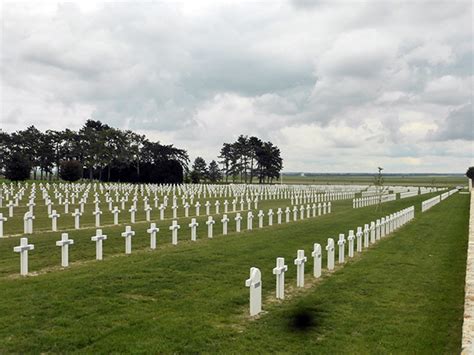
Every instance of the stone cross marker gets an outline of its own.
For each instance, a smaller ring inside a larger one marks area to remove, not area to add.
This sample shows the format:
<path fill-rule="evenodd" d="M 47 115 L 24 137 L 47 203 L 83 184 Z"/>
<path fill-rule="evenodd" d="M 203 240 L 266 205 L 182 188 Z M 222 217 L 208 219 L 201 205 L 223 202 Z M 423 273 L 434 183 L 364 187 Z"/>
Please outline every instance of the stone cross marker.
<path fill-rule="evenodd" d="M 32 234 L 33 232 L 33 221 L 35 218 L 30 211 L 27 211 L 24 215 L 24 233 L 27 234 Z"/>
<path fill-rule="evenodd" d="M 150 222 L 151 217 L 150 215 L 152 210 L 151 206 L 147 204 L 144 209 L 146 217 L 146 221 L 149 222 Z"/>
<path fill-rule="evenodd" d="M 334 246 L 334 241 L 332 238 L 328 238 L 326 249 L 328 254 L 327 259 L 327 266 L 328 270 L 333 270 L 334 268 L 335 255 Z"/>
<path fill-rule="evenodd" d="M 150 248 L 152 249 L 156 249 L 156 233 L 159 232 L 159 228 L 157 226 L 156 228 L 156 223 L 152 223 L 151 222 L 149 230 L 148 228 L 146 232 L 150 234 Z"/>
<path fill-rule="evenodd" d="M 210 213 L 210 207 L 211 205 L 209 201 L 206 201 L 205 205 L 206 209 L 206 215 L 209 215 Z"/>
<path fill-rule="evenodd" d="M 80 229 L 80 217 L 82 213 L 78 210 L 80 209 L 75 209 L 75 212 L 72 213 L 73 218 L 74 216 L 74 221 L 75 229 Z"/>
<path fill-rule="evenodd" d="M 132 206 L 129 210 L 130 214 L 131 223 L 135 223 L 135 215 L 137 210 L 135 206 L 133 204 Z"/>
<path fill-rule="evenodd" d="M 215 223 L 212 216 L 208 216 L 208 221 L 207 219 L 206 224 L 208 227 L 208 238 L 212 239 L 213 237 L 213 226 Z"/>
<path fill-rule="evenodd" d="M 174 220 L 173 219 L 172 224 L 169 228 L 172 232 L 172 243 L 173 245 L 177 245 L 178 243 L 178 231 L 180 228 L 180 224 L 179 226 L 177 220 Z"/>
<path fill-rule="evenodd" d="M 6 216 L 5 218 L 1 212 L 0 215 L 0 237 L 1 239 L 4 235 L 3 228 L 4 221 L 5 222 L 8 220 Z"/>
<path fill-rule="evenodd" d="M 136 232 L 132 231 L 131 226 L 126 226 L 125 232 L 121 233 L 121 236 L 125 238 L 125 253 L 127 254 L 131 254 L 132 246 L 132 237 L 136 234 L 134 233 Z"/>
<path fill-rule="evenodd" d="M 252 230 L 253 228 L 253 222 L 252 224 L 253 218 L 253 213 L 250 211 L 249 210 L 247 217 L 247 228 L 248 230 Z"/>
<path fill-rule="evenodd" d="M 164 220 L 164 212 L 166 208 L 164 204 L 160 204 L 159 211 L 160 209 L 160 220 Z"/>
<path fill-rule="evenodd" d="M 237 213 L 235 218 L 234 219 L 236 222 L 236 232 L 238 232 L 238 234 L 241 230 L 241 223 L 242 217 L 240 213 Z"/>
<path fill-rule="evenodd" d="M 298 250 L 297 253 L 297 257 L 294 261 L 295 266 L 296 264 L 297 272 L 297 287 L 304 287 L 304 264 L 306 263 L 307 259 L 308 258 L 304 256 L 304 250 Z"/>
<path fill-rule="evenodd" d="M 10 200 L 8 204 L 7 205 L 7 206 L 9 210 L 9 216 L 10 218 L 13 217 L 13 209 L 14 205 L 13 201 Z"/>
<path fill-rule="evenodd" d="M 273 217 L 274 213 L 272 209 L 269 209 L 268 214 L 267 212 L 268 218 L 268 225 L 271 226 L 273 225 Z"/>
<path fill-rule="evenodd" d="M 348 242 L 348 254 L 349 258 L 353 258 L 354 254 L 354 241 L 355 237 L 354 232 L 353 230 L 350 230 L 347 238 Z"/>
<path fill-rule="evenodd" d="M 276 266 L 273 270 L 273 274 L 276 275 L 276 298 L 279 299 L 284 299 L 284 289 L 285 279 L 284 275 L 287 270 L 288 270 L 288 266 L 284 264 L 284 258 L 280 257 L 278 257 L 276 261 Z"/>
<path fill-rule="evenodd" d="M 61 235 L 61 239 L 60 241 L 56 241 L 56 246 L 60 246 L 61 248 L 61 266 L 64 267 L 68 267 L 69 265 L 69 245 L 70 245 L 74 244 L 74 240 L 70 239 L 69 238 L 68 233 L 62 233 Z"/>
<path fill-rule="evenodd" d="M 196 212 L 196 216 L 199 217 L 200 213 L 200 207 L 201 205 L 198 200 L 195 205 Z"/>
<path fill-rule="evenodd" d="M 364 227 L 364 248 L 368 248 L 369 246 L 369 228 L 368 224 L 365 224 Z"/>
<path fill-rule="evenodd" d="M 294 206 L 293 211 L 293 221 L 297 221 L 298 217 L 298 207 Z"/>
<path fill-rule="evenodd" d="M 372 221 L 370 225 L 370 242 L 371 244 L 375 243 L 376 239 L 375 238 L 375 223 Z"/>
<path fill-rule="evenodd" d="M 318 279 L 321 275 L 322 257 L 321 245 L 318 243 L 314 243 L 314 248 L 312 254 L 312 255 L 314 259 L 314 277 Z"/>
<path fill-rule="evenodd" d="M 49 213 L 49 218 L 53 219 L 52 220 L 52 231 L 57 231 L 57 220 L 60 216 L 61 215 L 57 213 L 56 210 L 52 210 L 51 213 L 50 215 Z"/>
<path fill-rule="evenodd" d="M 215 213 L 218 215 L 219 214 L 220 202 L 217 200 L 215 203 Z"/>
<path fill-rule="evenodd" d="M 363 233 L 362 231 L 362 227 L 357 227 L 356 237 L 357 239 L 357 252 L 362 252 L 362 237 Z"/>
<path fill-rule="evenodd" d="M 339 247 L 338 257 L 339 256 L 338 262 L 340 263 L 344 263 L 345 259 L 345 243 L 346 243 L 344 234 L 339 234 L 339 239 L 337 243 Z"/>
<path fill-rule="evenodd" d="M 281 209 L 282 208 L 278 208 L 277 213 L 277 223 L 280 224 L 282 223 L 282 213 L 283 213 Z"/>
<path fill-rule="evenodd" d="M 102 211 L 100 209 L 96 208 L 92 213 L 95 217 L 95 225 L 96 227 L 100 227 L 100 216 L 102 213 Z"/>
<path fill-rule="evenodd" d="M 259 228 L 262 228 L 263 226 L 263 220 L 264 214 L 263 210 L 260 210 L 258 214 L 259 222 Z"/>
<path fill-rule="evenodd" d="M 196 237 L 197 235 L 196 230 L 199 225 L 199 223 L 197 223 L 195 218 L 192 218 L 190 223 L 189 226 L 191 229 L 191 239 L 192 241 L 196 241 Z"/>
<path fill-rule="evenodd" d="M 91 236 L 91 240 L 96 242 L 96 260 L 102 260 L 103 258 L 103 241 L 107 239 L 107 236 L 102 234 L 102 230 L 101 229 L 97 229 L 96 231 L 96 235 L 92 237 Z"/>
<path fill-rule="evenodd" d="M 288 223 L 289 223 L 290 219 L 290 213 L 291 211 L 289 207 L 286 207 L 285 212 L 285 222 Z"/>
<path fill-rule="evenodd" d="M 28 238 L 24 237 L 20 239 L 20 246 L 17 246 L 13 248 L 14 252 L 16 252 L 20 253 L 20 274 L 25 277 L 28 273 L 28 253 L 30 250 L 34 250 L 34 245 L 32 244 L 28 244 Z"/>
<path fill-rule="evenodd" d="M 223 235 L 227 235 L 228 234 L 228 230 L 227 225 L 229 221 L 229 219 L 226 214 L 224 214 L 222 220 L 221 220 L 223 231 Z"/>
<path fill-rule="evenodd" d="M 250 278 L 245 281 L 245 286 L 250 288 L 250 316 L 254 316 L 260 313 L 262 309 L 262 288 L 261 273 L 259 269 L 253 266 L 250 270 Z"/>

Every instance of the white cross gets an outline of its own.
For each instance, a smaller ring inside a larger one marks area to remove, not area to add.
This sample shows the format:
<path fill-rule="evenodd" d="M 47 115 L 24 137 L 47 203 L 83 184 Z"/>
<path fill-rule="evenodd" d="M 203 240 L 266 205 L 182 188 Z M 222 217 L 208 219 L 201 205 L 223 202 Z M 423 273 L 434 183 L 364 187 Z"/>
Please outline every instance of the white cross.
<path fill-rule="evenodd" d="M 14 247 L 13 251 L 16 252 L 20 253 L 20 274 L 25 277 L 28 273 L 28 253 L 30 250 L 34 250 L 34 245 L 32 244 L 28 244 L 28 238 L 24 237 L 20 239 L 20 246 L 18 246 Z"/>
<path fill-rule="evenodd" d="M 32 234 L 33 232 L 33 221 L 35 218 L 30 211 L 29 211 L 25 213 L 24 218 L 24 233 L 27 234 Z"/>
<path fill-rule="evenodd" d="M 375 225 L 375 236 L 376 240 L 379 240 L 380 238 L 380 229 L 381 229 L 380 225 L 380 221 L 381 220 L 377 219 Z"/>
<path fill-rule="evenodd" d="M 80 221 L 81 211 L 80 213 L 79 209 L 75 209 L 75 212 L 71 214 L 74 217 L 75 229 L 80 229 Z"/>
<path fill-rule="evenodd" d="M 248 230 L 252 230 L 253 228 L 252 222 L 253 220 L 253 213 L 250 211 L 249 210 L 247 217 L 247 228 Z"/>
<path fill-rule="evenodd" d="M 205 205 L 206 209 L 206 215 L 209 215 L 210 213 L 210 205 L 211 205 L 209 201 L 207 201 Z"/>
<path fill-rule="evenodd" d="M 172 232 L 172 243 L 173 245 L 177 245 L 178 243 L 178 231 L 180 228 L 180 227 L 175 219 L 174 221 L 173 219 L 172 224 L 169 228 Z"/>
<path fill-rule="evenodd" d="M 305 209 L 304 205 L 301 205 L 300 210 L 300 219 L 304 219 L 305 217 Z"/>
<path fill-rule="evenodd" d="M 60 246 L 61 248 L 61 266 L 64 267 L 68 267 L 69 265 L 69 245 L 70 245 L 74 244 L 74 240 L 70 239 L 69 240 L 68 233 L 62 233 L 60 241 L 56 241 L 56 246 Z"/>
<path fill-rule="evenodd" d="M 200 206 L 201 206 L 198 200 L 195 205 L 196 211 L 196 216 L 198 217 L 200 214 Z"/>
<path fill-rule="evenodd" d="M 96 242 L 96 260 L 102 260 L 103 258 L 103 250 L 102 246 L 103 244 L 103 240 L 107 240 L 107 236 L 102 234 L 102 230 L 101 229 L 97 229 L 96 231 L 96 235 L 92 237 L 91 236 L 91 240 Z"/>
<path fill-rule="evenodd" d="M 178 206 L 175 204 L 173 204 L 171 208 L 172 208 L 173 212 L 173 218 L 176 219 L 177 217 L 177 212 Z"/>
<path fill-rule="evenodd" d="M 369 246 L 369 235 L 370 229 L 369 231 L 369 226 L 370 225 L 366 224 L 364 226 L 364 248 L 368 248 Z"/>
<path fill-rule="evenodd" d="M 273 217 L 274 213 L 272 209 L 269 209 L 268 213 L 267 213 L 269 221 L 268 224 L 270 226 L 274 225 L 273 224 Z"/>
<path fill-rule="evenodd" d="M 338 262 L 340 263 L 344 263 L 345 257 L 344 252 L 345 254 L 345 243 L 346 243 L 344 234 L 339 234 L 339 239 L 337 243 L 339 247 L 339 254 L 338 252 L 339 257 Z"/>
<path fill-rule="evenodd" d="M 354 241 L 355 237 L 354 232 L 353 230 L 350 230 L 347 238 L 348 242 L 348 256 L 351 258 L 353 258 L 354 254 Z"/>
<path fill-rule="evenodd" d="M 219 214 L 220 202 L 217 200 L 215 203 L 215 208 L 216 214 Z"/>
<path fill-rule="evenodd" d="M 314 243 L 314 248 L 312 254 L 311 254 L 314 259 L 314 277 L 318 279 L 321 275 L 322 256 L 321 245 L 317 243 Z"/>
<path fill-rule="evenodd" d="M 207 221 L 206 222 L 207 226 L 208 224 L 208 238 L 213 238 L 213 226 L 215 223 L 212 216 L 209 216 Z"/>
<path fill-rule="evenodd" d="M 258 214 L 259 222 L 259 228 L 262 228 L 263 226 L 263 220 L 264 214 L 263 210 L 260 210 Z"/>
<path fill-rule="evenodd" d="M 326 249 L 328 254 L 327 259 L 327 266 L 328 270 L 333 270 L 334 268 L 334 241 L 332 238 L 328 238 L 327 243 Z"/>
<path fill-rule="evenodd" d="M 357 252 L 361 252 L 362 250 L 362 237 L 363 233 L 362 231 L 362 227 L 357 227 L 356 237 L 357 239 L 357 248 L 356 246 Z"/>
<path fill-rule="evenodd" d="M 10 218 L 13 217 L 13 209 L 14 205 L 13 201 L 10 200 L 8 204 L 7 205 L 7 206 L 9 210 L 9 216 Z"/>
<path fill-rule="evenodd" d="M 228 205 L 229 203 L 226 199 L 223 204 L 224 204 L 224 213 L 228 213 Z"/>
<path fill-rule="evenodd" d="M 297 221 L 298 217 L 298 207 L 294 206 L 293 211 L 293 221 Z"/>
<path fill-rule="evenodd" d="M 94 216 L 95 214 L 95 225 L 96 227 L 100 227 L 100 215 L 102 214 L 102 210 L 101 212 L 97 207 L 92 213 Z"/>
<path fill-rule="evenodd" d="M 297 257 L 294 261 L 295 266 L 296 264 L 297 270 L 297 287 L 304 287 L 304 264 L 306 263 L 307 259 L 304 255 L 304 250 L 298 250 L 297 253 Z"/>
<path fill-rule="evenodd" d="M 65 214 L 69 213 L 69 207 L 68 209 L 69 203 L 68 199 L 65 199 L 64 204 L 64 213 L 67 213 Z"/>
<path fill-rule="evenodd" d="M 184 205 L 185 213 L 185 217 L 189 217 L 189 209 L 190 205 L 186 202 Z"/>
<path fill-rule="evenodd" d="M 332 205 L 330 201 L 329 201 L 327 205 L 327 209 L 328 209 L 327 213 L 330 214 L 331 212 L 331 207 Z"/>
<path fill-rule="evenodd" d="M 282 223 L 282 214 L 283 212 L 281 208 L 278 208 L 277 213 L 277 223 L 280 224 Z"/>
<path fill-rule="evenodd" d="M 49 214 L 49 218 L 53 219 L 52 220 L 52 231 L 57 231 L 57 220 L 60 216 L 61 215 L 57 213 L 56 210 L 52 210 L 52 212 L 53 213 Z"/>
<path fill-rule="evenodd" d="M 149 222 L 150 220 L 150 213 L 152 209 L 151 206 L 147 204 L 144 209 L 146 216 L 146 221 Z"/>
<path fill-rule="evenodd" d="M 245 286 L 250 288 L 250 316 L 254 316 L 261 312 L 262 308 L 262 288 L 261 273 L 259 269 L 253 266 L 250 270 L 250 278 L 245 281 Z"/>
<path fill-rule="evenodd" d="M 160 204 L 159 211 L 160 209 L 160 220 L 163 220 L 164 218 L 164 212 L 166 208 L 164 204 Z"/>
<path fill-rule="evenodd" d="M 126 226 L 125 232 L 121 233 L 121 236 L 125 238 L 125 253 L 127 254 L 131 254 L 132 246 L 132 237 L 136 234 L 134 233 L 136 232 L 132 231 L 131 226 Z"/>
<path fill-rule="evenodd" d="M 192 241 L 196 241 L 196 229 L 199 225 L 199 223 L 197 223 L 195 218 L 192 218 L 190 223 L 189 226 L 191 229 L 191 239 Z"/>
<path fill-rule="evenodd" d="M 371 244 L 375 243 L 376 239 L 375 238 L 375 222 L 372 221 L 370 224 L 370 242 Z"/>
<path fill-rule="evenodd" d="M 131 215 L 131 223 L 135 223 L 135 214 L 137 210 L 135 206 L 133 204 L 132 206 L 129 210 L 129 211 Z"/>
<path fill-rule="evenodd" d="M 223 235 L 227 235 L 227 225 L 229 221 L 229 219 L 226 214 L 224 214 L 222 220 L 221 218 L 221 222 L 223 227 Z"/>
<path fill-rule="evenodd" d="M 236 232 L 240 232 L 241 230 L 241 222 L 242 218 L 240 213 L 237 213 L 235 218 L 234 219 L 236 222 Z"/>
<path fill-rule="evenodd" d="M 150 248 L 152 249 L 156 249 L 156 233 L 159 232 L 159 228 L 157 226 L 156 228 L 156 223 L 152 223 L 151 222 L 149 230 L 148 228 L 146 232 L 150 234 Z"/>
<path fill-rule="evenodd" d="M 284 258 L 280 257 L 279 256 L 276 260 L 276 266 L 273 270 L 273 274 L 276 275 L 276 298 L 279 299 L 284 299 L 284 290 L 285 278 L 284 273 L 288 270 L 288 266 L 284 264 Z"/>
<path fill-rule="evenodd" d="M 3 226 L 4 222 L 6 222 L 8 220 L 7 217 L 3 217 L 3 215 L 4 214 L 0 213 L 0 238 L 4 237 L 3 236 Z"/>

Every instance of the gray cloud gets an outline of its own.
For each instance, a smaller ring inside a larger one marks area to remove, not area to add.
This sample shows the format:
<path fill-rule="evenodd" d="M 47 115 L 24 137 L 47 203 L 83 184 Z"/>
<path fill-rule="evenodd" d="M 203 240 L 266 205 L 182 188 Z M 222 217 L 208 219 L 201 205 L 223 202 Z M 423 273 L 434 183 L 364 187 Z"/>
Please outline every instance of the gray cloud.
<path fill-rule="evenodd" d="M 397 170 L 414 169 L 413 164 L 426 158 L 426 169 L 433 169 L 428 157 L 431 151 L 447 156 L 442 169 L 463 170 L 458 158 L 464 153 L 448 142 L 454 139 L 472 139 L 472 120 L 472 106 L 462 106 L 472 96 L 472 23 L 470 2 L 403 3 L 395 5 L 391 2 L 334 2 L 295 0 L 282 2 L 271 8 L 262 3 L 248 2 L 182 4 L 170 2 L 105 3 L 87 2 L 62 4 L 45 11 L 39 4 L 28 9 L 13 4 L 5 5 L 1 81 L 4 105 L 1 121 L 7 130 L 19 129 L 31 124 L 46 128 L 78 127 L 90 116 L 118 127 L 139 130 L 154 138 L 182 146 L 211 160 L 223 141 L 231 141 L 237 134 L 256 134 L 280 144 L 288 171 L 306 165 L 308 170 L 325 169 L 313 158 L 304 156 L 296 141 L 305 142 L 308 150 L 333 158 L 333 168 L 344 170 L 348 163 L 338 156 L 338 150 L 361 159 L 360 169 L 369 169 L 374 151 L 394 159 L 387 163 Z M 412 159 L 397 162 L 397 157 Z"/>

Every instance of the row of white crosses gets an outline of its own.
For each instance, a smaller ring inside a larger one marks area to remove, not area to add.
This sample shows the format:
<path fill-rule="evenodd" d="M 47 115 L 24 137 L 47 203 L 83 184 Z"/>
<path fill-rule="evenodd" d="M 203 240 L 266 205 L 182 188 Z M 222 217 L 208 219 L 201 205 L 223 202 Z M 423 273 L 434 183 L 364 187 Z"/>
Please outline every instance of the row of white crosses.
<path fill-rule="evenodd" d="M 21 256 L 21 274 L 26 276 L 28 268 L 28 250 L 33 250 L 25 247 L 29 245 L 26 238 L 21 238 L 21 245 L 14 251 L 22 251 Z M 63 232 L 61 241 L 56 242 L 57 246 L 62 246 L 62 266 L 66 268 L 69 264 L 68 251 L 69 245 L 73 244 L 73 240 L 68 239 L 68 234 Z M 96 243 L 96 260 L 103 260 L 103 243 L 108 237 L 103 234 L 101 229 L 96 229 L 96 235 L 90 239 Z M 131 254 L 132 248 L 132 238 L 135 234 L 130 225 L 125 227 L 125 231 L 121 234 L 125 239 L 125 254 Z M 178 244 L 178 231 L 181 228 L 177 220 L 173 220 L 172 225 L 168 228 L 171 232 L 171 242 L 174 246 Z M 151 223 L 150 228 L 146 230 L 150 235 L 150 249 L 156 249 L 156 235 L 159 230 L 155 223 Z M 191 232 L 191 240 L 196 242 L 198 222 L 193 217 L 189 225 Z M 298 213 L 301 219 L 305 219 L 305 209 L 303 205 L 299 209 L 295 206 L 293 210 L 293 215 L 294 221 L 298 220 Z M 208 230 L 208 238 L 213 239 L 213 228 L 215 221 L 212 216 L 208 216 L 206 223 Z M 228 235 L 228 223 L 230 220 L 225 213 L 221 219 L 222 227 L 222 235 Z M 247 230 L 253 230 L 253 211 L 247 213 Z M 33 218 L 25 219 L 25 234 L 31 234 Z M 241 214 L 237 213 L 234 219 L 236 223 L 236 231 L 241 232 Z M 322 205 L 323 214 L 331 213 L 331 203 L 329 202 Z M 263 228 L 264 211 L 260 210 L 258 214 L 259 222 L 259 228 Z M 268 225 L 273 226 L 273 209 L 268 210 Z M 277 214 L 278 218 L 278 224 L 282 223 L 282 209 L 278 208 Z M 290 209 L 287 207 L 285 211 L 286 217 L 286 222 L 290 222 Z M 77 219 L 76 229 L 80 228 L 78 220 L 80 214 L 79 210 L 75 210 L 75 215 Z M 311 211 L 314 218 L 316 215 L 316 205 L 314 203 Z M 4 218 L 0 215 L 0 232 L 2 231 Z M 308 204 L 307 211 L 307 217 L 310 218 L 310 208 Z M 318 214 L 321 215 L 321 203 L 318 206 Z M 53 209 L 52 214 L 56 214 Z M 55 224 L 52 229 L 56 229 Z M 31 216 L 29 212 L 25 213 Z"/>
<path fill-rule="evenodd" d="M 363 232 L 361 227 L 357 227 L 357 232 L 355 235 L 353 229 L 349 231 L 347 240 L 348 258 L 354 258 L 354 240 L 357 239 L 357 252 L 359 253 L 363 251 L 362 236 L 364 236 L 364 248 L 369 247 L 369 238 L 371 243 L 375 243 L 378 240 L 388 235 L 414 218 L 414 208 L 413 206 L 382 218 L 375 223 L 371 222 L 370 226 L 366 224 Z M 250 278 L 246 280 L 245 285 L 250 288 L 250 315 L 254 316 L 261 312 L 262 308 L 262 283 L 260 270 L 253 266 L 250 270 Z M 285 297 L 285 273 L 289 270 L 283 257 L 276 258 L 276 265 L 273 269 L 273 273 L 276 277 L 276 298 L 283 300 Z M 300 288 L 304 287 L 305 280 L 304 276 L 305 272 L 305 265 L 308 261 L 304 250 L 300 249 L 297 253 L 294 263 L 297 275 L 296 280 L 296 285 Z M 317 278 L 321 277 L 322 271 L 322 246 L 318 243 L 314 243 L 311 255 L 314 261 L 313 276 Z M 333 238 L 328 238 L 326 247 L 327 257 L 327 268 L 329 272 L 335 269 L 335 243 Z M 344 264 L 346 260 L 345 257 L 346 242 L 344 234 L 340 234 L 337 242 L 338 254 L 338 264 Z"/>

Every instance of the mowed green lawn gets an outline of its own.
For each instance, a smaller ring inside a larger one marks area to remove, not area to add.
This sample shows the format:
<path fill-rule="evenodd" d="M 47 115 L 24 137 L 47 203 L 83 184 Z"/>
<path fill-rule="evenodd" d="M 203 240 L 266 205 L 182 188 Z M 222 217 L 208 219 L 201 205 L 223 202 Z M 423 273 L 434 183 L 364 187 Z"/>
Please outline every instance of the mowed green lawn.
<path fill-rule="evenodd" d="M 432 195 L 426 195 L 383 204 L 383 211 L 375 211 L 374 206 L 353 210 L 349 201 L 334 203 L 334 214 L 252 231 L 207 239 L 201 223 L 198 242 L 183 241 L 177 246 L 170 245 L 170 231 L 162 229 L 158 238 L 158 250 L 147 250 L 149 236 L 144 232 L 145 224 L 137 225 L 133 255 L 123 256 L 124 241 L 118 234 L 124 227 L 110 227 L 107 232 L 109 238 L 104 245 L 104 262 L 94 261 L 94 244 L 90 241 L 91 229 L 70 233 L 77 243 L 71 249 L 72 268 L 65 270 L 58 269 L 60 251 L 53 241 L 59 239 L 59 233 L 41 233 L 32 238 L 38 249 L 30 253 L 31 268 L 39 276 L 18 278 L 19 256 L 11 250 L 18 238 L 0 239 L 0 352 L 58 352 L 62 351 L 103 352 L 193 352 L 260 352 L 271 351 L 296 352 L 460 352 L 469 196 L 456 194 L 422 215 L 419 211 L 421 201 Z M 416 220 L 389 236 L 331 275 L 325 273 L 320 281 L 314 283 L 310 253 L 314 242 L 326 245 L 327 239 L 413 204 L 418 208 Z M 262 269 L 265 313 L 258 319 L 248 318 L 248 289 L 243 286 L 252 265 Z M 285 257 L 289 270 L 286 275 L 287 299 L 281 303 L 274 300 L 275 281 L 272 269 L 278 256 Z M 305 249 L 309 261 L 306 268 L 306 281 L 311 287 L 295 290 L 296 274 L 293 260 L 299 248 Z M 220 223 L 215 223 L 216 234 L 221 234 Z M 186 229 L 179 233 L 189 239 Z"/>

